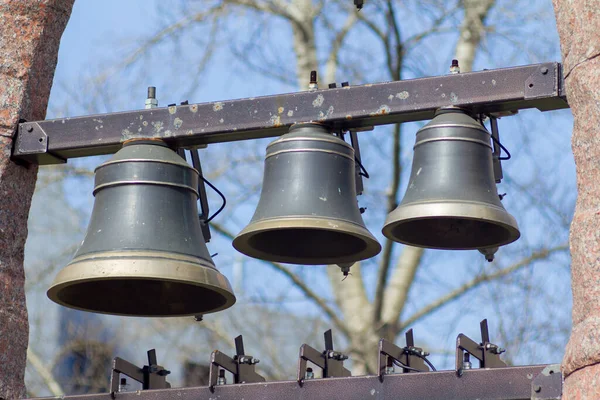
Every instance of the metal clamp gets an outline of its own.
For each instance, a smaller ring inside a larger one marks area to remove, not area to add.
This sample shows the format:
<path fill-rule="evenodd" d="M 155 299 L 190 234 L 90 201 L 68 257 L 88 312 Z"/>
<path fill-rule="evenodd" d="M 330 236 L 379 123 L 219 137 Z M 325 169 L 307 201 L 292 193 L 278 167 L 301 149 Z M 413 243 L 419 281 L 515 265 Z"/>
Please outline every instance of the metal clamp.
<path fill-rule="evenodd" d="M 142 390 L 157 389 L 165 389 L 171 387 L 170 383 L 166 381 L 166 377 L 170 372 L 158 364 L 155 349 L 152 349 L 147 352 L 148 358 L 148 364 L 140 368 L 129 362 L 118 357 L 114 358 L 110 382 L 110 392 L 112 397 L 115 398 L 115 394 L 119 391 L 120 374 L 123 374 L 142 384 Z"/>
<path fill-rule="evenodd" d="M 395 363 L 400 364 L 403 373 L 418 372 L 429 372 L 430 368 L 426 364 L 424 359 L 430 354 L 419 347 L 414 347 L 414 341 L 413 330 L 411 329 L 405 333 L 406 341 L 406 346 L 401 348 L 383 338 L 379 342 L 378 376 L 381 382 L 383 382 L 384 375 L 389 373 L 390 369 L 393 369 Z"/>
<path fill-rule="evenodd" d="M 242 383 L 265 382 L 265 378 L 255 372 L 255 366 L 260 360 L 248 355 L 244 355 L 243 337 L 240 335 L 235 338 L 236 355 L 232 358 L 217 350 L 213 351 L 211 355 L 209 378 L 209 388 L 212 393 L 219 382 L 219 377 L 224 379 L 222 369 L 226 370 L 233 374 L 234 378 L 234 383 Z"/>
<path fill-rule="evenodd" d="M 307 362 L 309 361 L 322 369 L 323 373 L 322 378 L 339 377 L 347 377 L 351 376 L 351 372 L 343 366 L 343 361 L 349 357 L 334 350 L 333 345 L 332 333 L 331 329 L 324 332 L 325 348 L 324 352 L 320 352 L 305 343 L 300 348 L 298 366 L 297 382 L 302 385 L 307 372 Z"/>
<path fill-rule="evenodd" d="M 462 333 L 458 335 L 456 342 L 456 357 L 455 368 L 457 376 L 462 376 L 465 368 L 465 352 L 473 356 L 479 360 L 480 364 L 480 368 L 498 368 L 507 367 L 507 364 L 500 359 L 499 355 L 506 350 L 490 342 L 487 319 L 483 319 L 480 323 L 482 342 L 478 344 L 474 341 Z"/>
<path fill-rule="evenodd" d="M 208 221 L 209 217 L 209 205 L 207 197 L 206 188 L 203 174 L 198 149 L 190 149 L 190 152 L 193 168 L 197 170 L 199 175 L 198 178 L 198 190 L 200 205 L 200 213 L 199 217 L 202 234 L 206 243 L 210 242 L 211 236 L 210 229 Z M 184 147 L 176 149 L 180 157 L 187 161 Z"/>

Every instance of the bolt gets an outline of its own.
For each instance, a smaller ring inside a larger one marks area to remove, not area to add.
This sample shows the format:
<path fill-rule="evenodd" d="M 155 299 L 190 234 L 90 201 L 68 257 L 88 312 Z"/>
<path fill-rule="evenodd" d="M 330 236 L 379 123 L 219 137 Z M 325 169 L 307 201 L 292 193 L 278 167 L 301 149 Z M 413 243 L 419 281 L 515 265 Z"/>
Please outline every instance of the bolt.
<path fill-rule="evenodd" d="M 318 72 L 313 70 L 310 73 L 309 90 L 317 90 L 318 88 L 317 73 Z"/>
<path fill-rule="evenodd" d="M 156 98 L 156 87 L 150 86 L 147 90 L 147 98 L 145 102 L 145 108 L 148 109 L 158 107 L 158 102 Z"/>
<path fill-rule="evenodd" d="M 305 379 L 314 379 L 314 373 L 312 369 L 310 367 L 306 369 Z"/>
<path fill-rule="evenodd" d="M 224 369 L 220 369 L 219 372 L 218 380 L 217 381 L 217 385 L 224 385 L 228 382 L 226 382 L 225 371 Z"/>
<path fill-rule="evenodd" d="M 541 69 L 541 73 L 544 75 L 546 75 L 548 72 L 549 71 L 547 67 L 542 67 Z"/>
<path fill-rule="evenodd" d="M 540 385 L 534 385 L 534 387 L 533 388 L 536 393 L 539 393 L 541 390 L 542 389 Z"/>
<path fill-rule="evenodd" d="M 33 130 L 33 126 L 29 125 L 28 124 L 27 129 L 26 127 L 27 132 L 32 132 Z"/>
<path fill-rule="evenodd" d="M 450 73 L 452 74 L 456 74 L 460 73 L 460 69 L 458 60 L 454 59 L 453 59 L 451 63 L 450 69 Z"/>

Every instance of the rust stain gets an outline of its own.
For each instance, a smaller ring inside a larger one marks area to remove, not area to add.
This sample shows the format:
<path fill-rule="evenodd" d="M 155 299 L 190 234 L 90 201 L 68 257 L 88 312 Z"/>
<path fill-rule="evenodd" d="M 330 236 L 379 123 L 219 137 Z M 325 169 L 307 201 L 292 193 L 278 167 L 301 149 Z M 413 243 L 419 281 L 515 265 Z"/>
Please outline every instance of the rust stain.
<path fill-rule="evenodd" d="M 389 114 L 390 110 L 390 107 L 384 104 L 385 105 L 381 105 L 378 110 L 373 113 L 370 114 L 370 116 L 384 115 Z"/>
<path fill-rule="evenodd" d="M 281 114 L 284 112 L 284 107 L 279 107 L 278 109 L 278 113 Z"/>
<path fill-rule="evenodd" d="M 277 127 L 282 126 L 281 119 L 279 115 L 274 115 L 270 117 L 270 122 L 272 126 Z"/>

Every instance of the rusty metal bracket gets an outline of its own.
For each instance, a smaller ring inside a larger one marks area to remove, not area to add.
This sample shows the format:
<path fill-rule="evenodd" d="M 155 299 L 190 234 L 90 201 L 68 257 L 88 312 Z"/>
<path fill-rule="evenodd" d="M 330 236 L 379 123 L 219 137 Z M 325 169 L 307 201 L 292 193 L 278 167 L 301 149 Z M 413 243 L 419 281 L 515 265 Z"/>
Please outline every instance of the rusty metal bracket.
<path fill-rule="evenodd" d="M 462 376 L 465 368 L 464 361 L 465 351 L 479 360 L 480 368 L 498 368 L 507 367 L 507 364 L 500 359 L 499 355 L 505 351 L 505 350 L 490 342 L 487 319 L 483 319 L 480 324 L 481 335 L 482 339 L 481 343 L 477 343 L 462 333 L 458 335 L 456 342 L 456 350 L 455 371 L 458 376 Z"/>
<path fill-rule="evenodd" d="M 322 353 L 307 344 L 303 344 L 300 348 L 298 365 L 297 380 L 298 384 L 302 385 L 305 380 L 307 369 L 307 362 L 309 361 L 324 371 L 323 372 L 322 378 L 341 377 L 347 377 L 351 376 L 351 372 L 343 366 L 343 361 L 349 357 L 334 350 L 333 345 L 332 333 L 331 329 L 324 332 L 325 345 L 325 349 Z"/>
<path fill-rule="evenodd" d="M 140 368 L 129 362 L 118 357 L 114 358 L 113 363 L 110 381 L 110 394 L 114 398 L 119 389 L 120 374 L 123 374 L 142 384 L 142 390 L 157 389 L 167 389 L 171 387 L 170 383 L 166 381 L 166 377 L 170 372 L 158 364 L 155 349 L 152 349 L 147 352 L 148 358 L 148 364 Z"/>
<path fill-rule="evenodd" d="M 255 372 L 255 366 L 260 360 L 245 354 L 242 334 L 235 338 L 236 355 L 232 358 L 217 350 L 213 351 L 211 355 L 209 378 L 209 388 L 213 393 L 218 383 L 222 369 L 226 370 L 233 374 L 234 378 L 234 384 L 245 383 L 266 382 L 265 378 Z"/>
<path fill-rule="evenodd" d="M 406 341 L 406 346 L 401 348 L 383 338 L 379 342 L 378 374 L 380 381 L 383 381 L 384 375 L 389 374 L 389 370 L 394 367 L 394 361 L 400 364 L 403 373 L 418 372 L 426 372 L 430 371 L 424 360 L 429 354 L 419 347 L 414 347 L 414 341 L 413 330 L 411 329 L 405 333 Z"/>
<path fill-rule="evenodd" d="M 560 400 L 562 395 L 562 386 L 563 382 L 562 375 L 559 364 L 553 364 L 545 367 L 533 380 L 531 394 L 531 400 Z"/>

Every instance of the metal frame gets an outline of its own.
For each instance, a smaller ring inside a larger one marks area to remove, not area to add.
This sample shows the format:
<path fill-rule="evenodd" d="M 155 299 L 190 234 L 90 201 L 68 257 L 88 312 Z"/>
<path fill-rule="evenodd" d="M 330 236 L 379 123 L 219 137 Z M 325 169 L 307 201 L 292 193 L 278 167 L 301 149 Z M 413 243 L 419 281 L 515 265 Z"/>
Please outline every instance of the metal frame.
<path fill-rule="evenodd" d="M 223 142 L 278 136 L 286 132 L 293 123 L 320 122 L 334 129 L 363 130 L 379 125 L 431 119 L 438 108 L 452 105 L 466 107 L 478 114 L 510 115 L 521 109 L 535 108 L 544 111 L 567 108 L 561 64 L 553 62 L 506 68 L 357 86 L 347 86 L 252 98 L 156 108 L 88 116 L 22 123 L 18 127 L 12 158 L 40 164 L 52 164 L 64 162 L 69 158 L 115 153 L 126 140 L 138 138 L 161 138 L 175 147 L 191 147 Z"/>
<path fill-rule="evenodd" d="M 192 399 L 247 400 L 294 399 L 329 400 L 333 399 L 356 400 L 372 399 L 377 400 L 420 400 L 424 399 L 433 400 L 493 400 L 560 399 L 562 378 L 557 365 L 540 365 L 491 369 L 476 369 L 468 370 L 460 377 L 453 371 L 410 373 L 387 375 L 382 382 L 377 375 L 304 380 L 302 386 L 296 381 L 283 381 L 225 385 L 214 387 L 214 394 L 208 387 L 176 388 L 164 390 L 149 390 L 114 393 L 115 398 L 125 400 L 169 400 Z M 61 397 L 62 399 L 101 400 L 112 400 L 111 394 L 99 394 Z"/>

